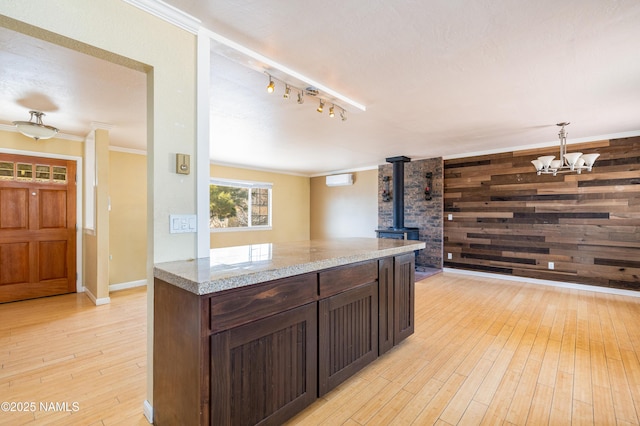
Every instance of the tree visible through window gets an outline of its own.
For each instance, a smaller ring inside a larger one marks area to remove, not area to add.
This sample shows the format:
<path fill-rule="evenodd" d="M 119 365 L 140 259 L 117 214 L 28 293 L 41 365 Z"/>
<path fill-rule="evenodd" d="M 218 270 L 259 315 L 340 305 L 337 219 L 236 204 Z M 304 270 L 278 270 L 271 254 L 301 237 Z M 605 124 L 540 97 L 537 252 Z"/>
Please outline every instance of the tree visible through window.
<path fill-rule="evenodd" d="M 271 223 L 271 184 L 216 179 L 212 179 L 210 185 L 210 229 L 234 228 L 269 227 Z"/>

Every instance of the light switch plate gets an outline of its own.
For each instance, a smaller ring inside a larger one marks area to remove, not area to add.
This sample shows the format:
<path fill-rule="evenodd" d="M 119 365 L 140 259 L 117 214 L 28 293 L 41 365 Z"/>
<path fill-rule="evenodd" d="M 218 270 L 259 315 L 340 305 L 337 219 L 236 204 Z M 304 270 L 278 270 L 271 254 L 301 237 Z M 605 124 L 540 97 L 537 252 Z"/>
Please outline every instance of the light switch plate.
<path fill-rule="evenodd" d="M 197 230 L 197 215 L 170 215 L 170 233 L 195 233 Z"/>

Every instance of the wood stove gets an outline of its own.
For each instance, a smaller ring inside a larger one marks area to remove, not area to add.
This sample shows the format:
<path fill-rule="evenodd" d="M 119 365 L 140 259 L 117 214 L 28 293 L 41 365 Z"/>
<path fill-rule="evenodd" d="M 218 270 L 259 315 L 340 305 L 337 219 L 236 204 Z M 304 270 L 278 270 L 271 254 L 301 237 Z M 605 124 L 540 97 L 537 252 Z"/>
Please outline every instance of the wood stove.
<path fill-rule="evenodd" d="M 380 228 L 375 231 L 378 238 L 402 239 L 407 240 L 419 240 L 419 228 L 409 227 L 404 227 L 404 163 L 412 161 L 406 156 L 387 157 L 385 160 L 393 165 L 392 191 L 393 213 L 393 226 L 388 228 Z"/>

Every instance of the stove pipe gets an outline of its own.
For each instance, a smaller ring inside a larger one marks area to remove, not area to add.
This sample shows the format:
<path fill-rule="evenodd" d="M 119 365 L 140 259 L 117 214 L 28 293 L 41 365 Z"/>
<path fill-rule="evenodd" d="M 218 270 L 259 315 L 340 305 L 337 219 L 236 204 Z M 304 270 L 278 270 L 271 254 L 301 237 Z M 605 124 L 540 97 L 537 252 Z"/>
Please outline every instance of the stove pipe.
<path fill-rule="evenodd" d="M 393 165 L 393 179 L 392 177 L 393 184 L 392 188 L 393 210 L 393 229 L 404 229 L 404 163 L 412 160 L 405 156 L 398 156 L 396 157 L 392 157 L 386 158 L 386 161 Z"/>

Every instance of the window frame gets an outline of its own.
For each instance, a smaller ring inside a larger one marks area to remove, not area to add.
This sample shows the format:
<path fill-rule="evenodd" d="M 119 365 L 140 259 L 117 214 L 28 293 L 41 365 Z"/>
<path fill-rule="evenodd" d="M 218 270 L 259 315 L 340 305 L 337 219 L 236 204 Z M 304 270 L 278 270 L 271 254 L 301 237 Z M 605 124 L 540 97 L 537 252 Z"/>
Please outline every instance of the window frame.
<path fill-rule="evenodd" d="M 214 185 L 248 189 L 248 200 L 247 204 L 249 225 L 245 227 L 237 227 L 215 228 L 209 227 L 210 233 L 229 232 L 234 232 L 261 231 L 272 230 L 273 210 L 272 198 L 273 194 L 273 184 L 269 182 L 249 181 L 235 179 L 219 178 L 213 177 L 209 179 L 209 186 Z M 253 189 L 268 189 L 268 225 L 251 225 L 252 217 L 251 211 L 252 207 L 252 196 L 251 191 Z"/>

